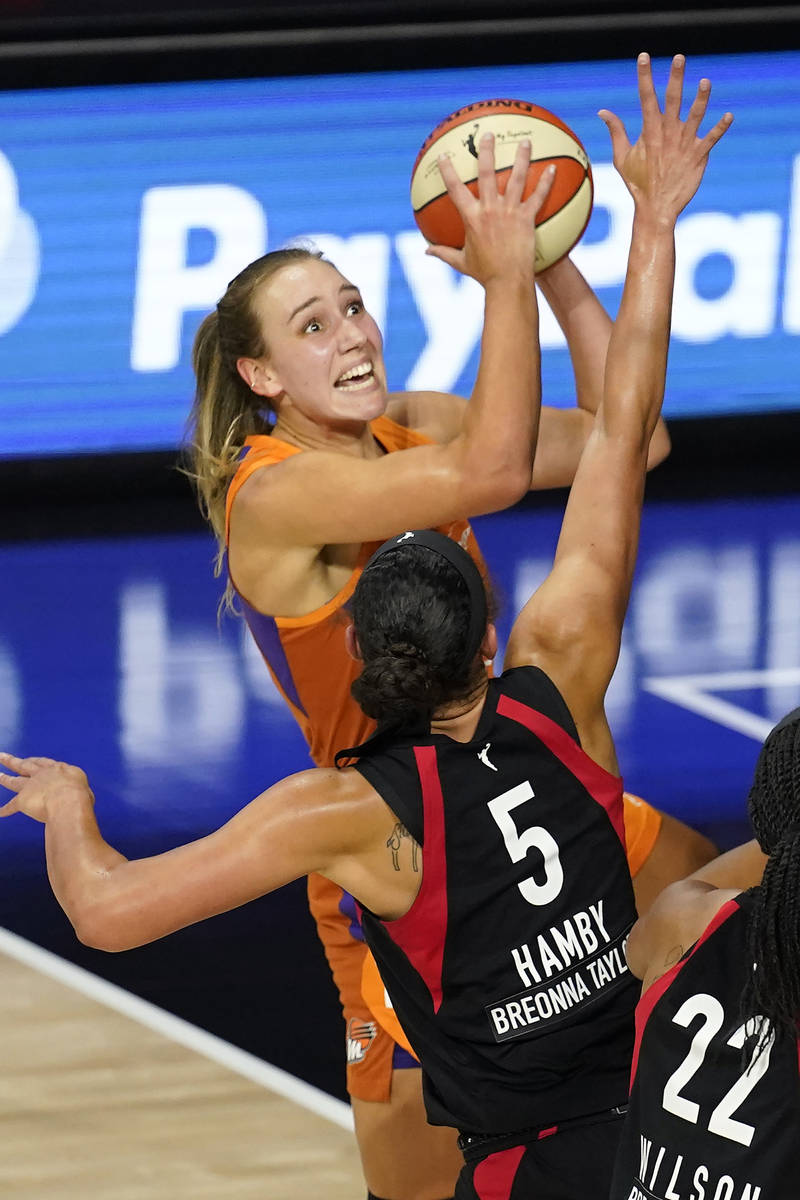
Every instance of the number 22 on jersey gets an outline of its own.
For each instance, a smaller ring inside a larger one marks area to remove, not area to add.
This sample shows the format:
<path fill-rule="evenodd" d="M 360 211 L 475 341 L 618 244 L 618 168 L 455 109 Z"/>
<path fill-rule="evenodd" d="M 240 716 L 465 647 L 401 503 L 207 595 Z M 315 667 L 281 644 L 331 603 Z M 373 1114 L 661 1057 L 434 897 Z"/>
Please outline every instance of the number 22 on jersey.
<path fill-rule="evenodd" d="M 698 1124 L 700 1105 L 682 1094 L 682 1090 L 702 1067 L 710 1044 L 726 1023 L 724 1010 L 717 998 L 705 993 L 699 993 L 688 998 L 680 1007 L 671 1020 L 687 1029 L 698 1016 L 702 1021 L 692 1040 L 688 1053 L 667 1081 L 663 1094 L 663 1109 L 693 1124 Z M 735 1119 L 733 1115 L 741 1106 L 768 1070 L 771 1051 L 775 1040 L 774 1030 L 770 1029 L 760 1054 L 756 1057 L 756 1046 L 742 1073 L 714 1108 L 708 1122 L 709 1132 L 750 1147 L 755 1131 L 754 1126 Z M 749 1034 L 755 1035 L 757 1045 L 764 1017 L 756 1016 L 738 1027 L 727 1040 L 727 1045 L 741 1051 Z"/>

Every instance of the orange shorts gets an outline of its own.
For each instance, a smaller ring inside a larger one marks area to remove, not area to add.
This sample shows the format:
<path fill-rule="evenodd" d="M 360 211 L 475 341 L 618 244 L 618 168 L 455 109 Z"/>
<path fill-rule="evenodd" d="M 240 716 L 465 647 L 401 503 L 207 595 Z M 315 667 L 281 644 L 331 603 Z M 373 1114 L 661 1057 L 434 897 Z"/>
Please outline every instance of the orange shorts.
<path fill-rule="evenodd" d="M 352 898 L 335 884 L 319 875 L 309 875 L 308 880 L 309 905 L 340 997 L 345 1023 L 347 1091 L 354 1098 L 387 1103 L 390 1097 L 392 1073 L 395 1065 L 397 1042 L 388 1034 L 364 1000 L 361 985 L 365 959 L 372 957 L 364 943 Z"/>
<path fill-rule="evenodd" d="M 652 851 L 660 831 L 662 823 L 662 813 L 633 793 L 623 792 L 626 850 L 631 876 L 635 878 Z"/>
<path fill-rule="evenodd" d="M 387 1102 L 390 1096 L 392 1071 L 398 1067 L 414 1066 L 416 1062 L 386 994 L 375 963 L 363 940 L 354 900 L 338 886 L 318 875 L 308 877 L 309 903 L 341 1001 L 346 1027 L 347 1084 L 349 1095 L 364 1100 Z M 628 861 L 632 877 L 636 875 L 652 850 L 661 827 L 661 814 L 639 797 L 624 793 L 624 814 Z"/>

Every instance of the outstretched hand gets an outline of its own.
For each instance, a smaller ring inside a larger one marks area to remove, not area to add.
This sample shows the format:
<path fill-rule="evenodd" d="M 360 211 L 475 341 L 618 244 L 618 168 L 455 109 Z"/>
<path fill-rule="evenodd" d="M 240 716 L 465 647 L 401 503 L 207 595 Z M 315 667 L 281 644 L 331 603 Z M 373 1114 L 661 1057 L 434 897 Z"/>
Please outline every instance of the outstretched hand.
<path fill-rule="evenodd" d="M 642 114 L 642 131 L 637 141 L 631 145 L 622 120 L 608 110 L 602 109 L 598 114 L 608 127 L 611 138 L 614 164 L 637 204 L 651 208 L 655 218 L 673 222 L 697 191 L 707 164 L 709 153 L 731 125 L 734 116 L 727 112 L 704 137 L 698 137 L 698 129 L 705 115 L 711 91 L 711 81 L 702 78 L 686 119 L 681 120 L 685 57 L 679 54 L 673 58 L 662 112 L 655 92 L 649 55 L 642 53 L 637 60 L 638 88 Z"/>
<path fill-rule="evenodd" d="M 0 807 L 0 818 L 20 812 L 40 822 L 46 822 L 51 806 L 67 793 L 78 794 L 94 801 L 85 773 L 76 766 L 42 757 L 20 758 L 6 752 L 0 752 L 0 766 L 10 768 L 15 774 L 0 773 L 0 785 L 15 794 L 6 804 Z"/>
<path fill-rule="evenodd" d="M 551 189 L 556 168 L 552 165 L 545 169 L 534 190 L 526 200 L 522 199 L 531 159 L 531 142 L 526 139 L 519 143 L 505 192 L 500 192 L 495 171 L 494 137 L 487 133 L 480 139 L 478 158 L 478 197 L 458 177 L 453 165 L 446 155 L 439 156 L 438 163 L 449 196 L 461 216 L 465 230 L 465 245 L 461 250 L 437 244 L 429 246 L 426 253 L 440 259 L 463 274 L 471 276 L 485 286 L 490 280 L 524 272 L 526 279 L 533 278 L 535 260 L 535 220 Z"/>

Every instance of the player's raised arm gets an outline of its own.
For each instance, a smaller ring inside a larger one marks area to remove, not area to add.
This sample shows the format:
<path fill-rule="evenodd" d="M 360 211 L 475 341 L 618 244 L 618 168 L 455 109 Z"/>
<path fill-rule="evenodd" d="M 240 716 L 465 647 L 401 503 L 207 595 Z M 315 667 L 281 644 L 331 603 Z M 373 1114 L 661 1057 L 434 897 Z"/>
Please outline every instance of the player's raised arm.
<path fill-rule="evenodd" d="M 642 54 L 637 65 L 642 121 L 642 134 L 632 147 L 620 119 L 604 109 L 600 114 L 610 129 L 614 162 L 635 202 L 633 233 L 622 300 L 609 344 L 602 402 L 572 485 L 552 572 L 517 619 L 509 642 L 506 664 L 533 663 L 542 667 L 559 687 L 574 716 L 585 749 L 610 770 L 616 770 L 616 760 L 602 701 L 616 663 L 636 556 L 648 448 L 663 398 L 674 276 L 674 233 L 676 218 L 698 189 L 711 149 L 732 122 L 728 113 L 702 138 L 697 133 L 708 104 L 710 82 L 702 80 L 685 121 L 680 116 L 684 70 L 683 55 L 673 59 L 662 113 L 654 89 L 649 56 Z"/>
<path fill-rule="evenodd" d="M 566 257 L 537 277 L 537 283 L 555 316 L 567 342 L 575 382 L 576 408 L 542 407 L 537 448 L 531 484 L 534 490 L 571 485 L 584 447 L 593 427 L 593 419 L 602 399 L 606 358 L 613 323 L 598 297 L 571 259 Z M 666 458 L 670 449 L 670 439 L 664 419 L 659 418 L 649 445 L 647 467 L 651 470 Z"/>
<path fill-rule="evenodd" d="M 447 158 L 439 166 L 466 228 L 465 248 L 430 247 L 429 252 L 479 281 L 485 290 L 485 313 L 478 377 L 460 434 L 445 445 L 418 446 L 401 454 L 338 454 L 341 436 L 351 437 L 360 410 L 354 402 L 352 418 L 346 408 L 316 416 L 313 425 L 270 358 L 240 358 L 239 370 L 254 391 L 261 389 L 278 411 L 277 429 L 288 420 L 294 423 L 296 444 L 315 452 L 293 456 L 273 471 L 256 473 L 237 496 L 236 522 L 256 546 L 263 541 L 273 545 L 347 544 L 384 538 L 402 526 L 424 527 L 506 507 L 527 491 L 537 437 L 541 394 L 537 304 L 534 284 L 535 218 L 552 183 L 553 173 L 546 172 L 529 198 L 521 199 L 530 159 L 530 143 L 521 142 L 505 193 L 498 191 L 491 135 L 480 143 L 478 198 L 459 180 Z M 366 357 L 358 313 L 342 321 L 337 363 L 354 365 Z M 309 326 L 309 310 L 297 317 L 304 331 Z M 307 336 L 311 341 L 320 334 L 315 325 Z M 369 392 L 362 391 L 360 404 L 364 406 Z"/>

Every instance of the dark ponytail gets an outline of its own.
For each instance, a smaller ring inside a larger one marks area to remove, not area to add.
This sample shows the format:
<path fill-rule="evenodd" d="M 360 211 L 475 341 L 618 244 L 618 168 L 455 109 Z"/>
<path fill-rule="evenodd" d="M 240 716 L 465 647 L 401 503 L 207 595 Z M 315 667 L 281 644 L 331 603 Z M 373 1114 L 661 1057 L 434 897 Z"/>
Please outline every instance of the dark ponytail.
<path fill-rule="evenodd" d="M 796 1036 L 800 1007 L 800 712 L 799 708 L 778 724 L 767 739 L 759 757 L 748 801 L 750 819 L 761 849 L 769 856 L 761 884 L 755 894 L 755 904 L 748 932 L 748 961 L 754 964 L 742 996 L 742 1019 L 763 1016 L 769 1023 L 749 1031 L 760 1053 L 766 1046 L 771 1029 L 777 1036 L 782 1030 Z"/>
<path fill-rule="evenodd" d="M 419 546 L 398 548 L 378 559 L 361 576 L 350 606 L 364 668 L 352 686 L 352 694 L 366 714 L 384 725 L 427 727 L 434 713 L 448 702 L 469 697 L 485 679 L 485 670 L 476 652 L 465 654 L 472 613 L 470 593 L 461 573 L 438 552 Z"/>

